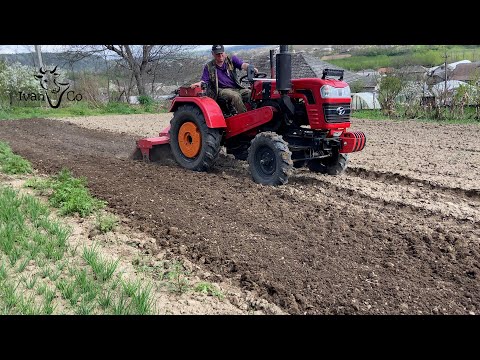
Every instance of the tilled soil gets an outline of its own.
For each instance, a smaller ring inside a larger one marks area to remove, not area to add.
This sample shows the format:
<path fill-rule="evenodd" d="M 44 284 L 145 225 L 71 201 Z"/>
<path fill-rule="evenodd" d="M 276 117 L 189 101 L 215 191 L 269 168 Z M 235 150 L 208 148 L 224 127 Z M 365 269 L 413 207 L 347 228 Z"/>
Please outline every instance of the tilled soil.
<path fill-rule="evenodd" d="M 291 314 L 476 314 L 480 311 L 479 264 L 480 252 L 480 147 L 480 127 L 475 125 L 442 125 L 402 122 L 354 120 L 355 129 L 365 131 L 368 145 L 362 152 L 351 154 L 349 167 L 344 175 L 333 177 L 309 173 L 306 169 L 297 170 L 286 186 L 272 187 L 258 185 L 251 180 L 246 164 L 222 155 L 214 169 L 208 173 L 191 172 L 172 164 L 165 165 L 129 160 L 137 138 L 128 128 L 120 132 L 92 130 L 57 120 L 34 119 L 0 122 L 0 140 L 7 141 L 15 152 L 30 160 L 37 169 L 51 175 L 66 166 L 77 176 L 87 177 L 92 194 L 108 201 L 114 210 L 130 218 L 132 224 L 153 236 L 160 247 L 184 254 L 210 271 L 235 280 L 241 286 L 276 304 Z M 170 234 L 172 228 L 180 229 Z"/>

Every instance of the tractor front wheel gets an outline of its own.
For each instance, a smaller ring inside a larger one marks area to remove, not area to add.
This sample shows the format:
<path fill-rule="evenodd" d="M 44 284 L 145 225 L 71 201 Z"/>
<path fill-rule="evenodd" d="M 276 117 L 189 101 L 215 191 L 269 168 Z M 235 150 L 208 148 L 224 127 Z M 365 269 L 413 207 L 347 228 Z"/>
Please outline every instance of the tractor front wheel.
<path fill-rule="evenodd" d="M 170 144 L 172 153 L 176 161 L 182 166 L 188 169 L 196 171 L 206 171 L 210 169 L 218 157 L 222 135 L 220 129 L 212 129 L 207 126 L 202 112 L 198 107 L 191 105 L 185 105 L 180 107 L 175 111 L 174 116 L 171 121 L 170 136 Z"/>
<path fill-rule="evenodd" d="M 251 174 L 255 182 L 265 185 L 282 185 L 288 183 L 288 177 L 291 173 L 293 166 L 293 162 L 291 158 L 291 152 L 288 147 L 288 143 L 279 135 L 273 132 L 261 132 L 252 140 L 248 152 L 248 161 Z"/>
<path fill-rule="evenodd" d="M 339 154 L 334 161 L 330 160 L 331 161 L 321 161 L 324 159 L 313 159 L 308 162 L 308 167 L 310 171 L 323 174 L 334 175 L 339 175 L 345 172 L 348 162 L 348 154 Z"/>

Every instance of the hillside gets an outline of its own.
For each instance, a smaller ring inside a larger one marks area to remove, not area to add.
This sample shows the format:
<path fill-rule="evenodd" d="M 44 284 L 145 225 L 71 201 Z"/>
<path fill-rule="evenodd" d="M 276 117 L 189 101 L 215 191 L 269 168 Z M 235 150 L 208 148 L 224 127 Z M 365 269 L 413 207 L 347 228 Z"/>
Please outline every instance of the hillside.
<path fill-rule="evenodd" d="M 61 52 L 56 53 L 52 52 L 46 52 L 41 54 L 45 66 L 57 66 L 68 69 L 71 71 L 82 71 L 101 72 L 106 69 L 105 61 L 101 56 L 93 55 L 74 61 L 67 53 Z M 24 65 L 38 67 L 38 60 L 36 54 L 32 52 L 33 53 L 4 54 L 0 54 L 0 61 L 4 61 L 8 63 L 13 63 L 18 62 Z"/>

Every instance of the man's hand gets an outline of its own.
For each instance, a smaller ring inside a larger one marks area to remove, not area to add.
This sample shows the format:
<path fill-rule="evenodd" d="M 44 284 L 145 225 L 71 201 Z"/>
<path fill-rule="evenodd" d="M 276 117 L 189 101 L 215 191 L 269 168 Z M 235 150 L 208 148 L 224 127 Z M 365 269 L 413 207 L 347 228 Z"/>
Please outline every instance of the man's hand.
<path fill-rule="evenodd" d="M 200 81 L 201 82 L 197 82 L 190 85 L 190 88 L 193 88 L 200 87 L 202 82 Z"/>

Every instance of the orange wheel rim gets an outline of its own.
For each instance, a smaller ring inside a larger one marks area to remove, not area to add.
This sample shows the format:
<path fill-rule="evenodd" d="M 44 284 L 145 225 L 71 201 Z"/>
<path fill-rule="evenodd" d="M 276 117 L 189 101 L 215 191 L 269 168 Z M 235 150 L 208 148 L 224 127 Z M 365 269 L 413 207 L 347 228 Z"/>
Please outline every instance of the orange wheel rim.
<path fill-rule="evenodd" d="M 198 127 L 195 123 L 191 122 L 186 122 L 179 128 L 178 138 L 178 142 L 180 149 L 184 156 L 188 158 L 192 158 L 198 155 L 200 151 L 202 141 L 200 132 Z"/>

